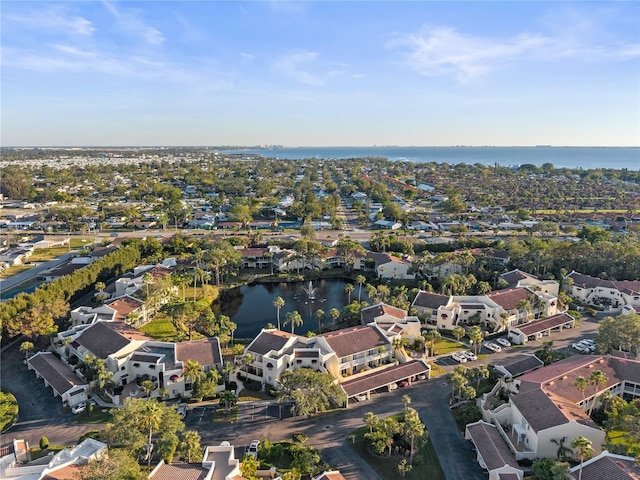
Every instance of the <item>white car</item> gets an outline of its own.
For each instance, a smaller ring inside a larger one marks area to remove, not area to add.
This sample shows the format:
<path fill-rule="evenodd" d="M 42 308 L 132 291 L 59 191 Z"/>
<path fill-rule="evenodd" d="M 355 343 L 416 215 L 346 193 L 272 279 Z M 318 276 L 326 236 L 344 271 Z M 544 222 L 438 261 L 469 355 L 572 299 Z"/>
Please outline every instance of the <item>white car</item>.
<path fill-rule="evenodd" d="M 356 395 L 355 397 L 357 401 L 366 401 L 367 399 L 367 395 L 365 394 L 358 394 L 360 395 Z"/>
<path fill-rule="evenodd" d="M 477 355 L 470 351 L 464 351 L 459 353 L 465 356 L 468 361 L 474 361 L 478 359 L 477 356 Z"/>
<path fill-rule="evenodd" d="M 87 407 L 87 403 L 85 402 L 81 402 L 73 406 L 71 410 L 73 414 L 80 414 L 86 411 Z"/>
<path fill-rule="evenodd" d="M 494 352 L 499 352 L 501 351 L 501 347 L 497 344 L 492 342 L 484 344 L 485 348 Z"/>
<path fill-rule="evenodd" d="M 511 345 L 511 344 L 507 339 L 503 338 L 498 338 L 494 341 L 500 345 L 504 347 L 510 347 Z"/>
<path fill-rule="evenodd" d="M 257 459 L 258 453 L 259 440 L 253 440 L 250 445 L 247 451 L 247 455 L 250 455 Z"/>
<path fill-rule="evenodd" d="M 595 350 L 597 347 L 597 343 L 594 341 L 590 339 L 584 339 L 579 343 L 587 344 Z"/>
<path fill-rule="evenodd" d="M 460 352 L 453 352 L 455 353 L 451 354 L 451 357 L 459 363 L 466 363 L 467 361 L 467 359 L 465 355 Z"/>
<path fill-rule="evenodd" d="M 389 390 L 396 390 L 398 388 L 398 384 L 396 383 L 391 383 L 389 386 Z"/>

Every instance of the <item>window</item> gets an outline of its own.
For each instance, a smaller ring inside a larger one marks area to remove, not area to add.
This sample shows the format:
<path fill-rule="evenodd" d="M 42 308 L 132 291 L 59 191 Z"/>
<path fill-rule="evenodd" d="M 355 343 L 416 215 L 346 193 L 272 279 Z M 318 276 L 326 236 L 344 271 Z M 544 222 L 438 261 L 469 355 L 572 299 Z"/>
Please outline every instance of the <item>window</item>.
<path fill-rule="evenodd" d="M 155 369 L 156 367 L 156 365 L 152 364 L 150 366 L 149 364 L 149 369 Z"/>
<path fill-rule="evenodd" d="M 190 383 L 186 383 L 185 386 L 185 391 L 188 391 L 192 389 L 192 384 Z"/>
<path fill-rule="evenodd" d="M 133 366 L 134 367 L 138 368 L 139 366 L 140 368 L 140 364 L 138 363 L 134 363 Z"/>

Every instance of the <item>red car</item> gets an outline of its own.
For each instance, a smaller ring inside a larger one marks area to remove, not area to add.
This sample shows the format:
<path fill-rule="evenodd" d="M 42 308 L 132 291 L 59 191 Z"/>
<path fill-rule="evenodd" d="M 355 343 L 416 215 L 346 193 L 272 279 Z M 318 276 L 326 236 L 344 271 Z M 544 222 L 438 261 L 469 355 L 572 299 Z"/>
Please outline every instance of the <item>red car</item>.
<path fill-rule="evenodd" d="M 399 382 L 399 387 L 401 387 L 401 388 L 409 386 L 410 384 L 407 380 Z"/>

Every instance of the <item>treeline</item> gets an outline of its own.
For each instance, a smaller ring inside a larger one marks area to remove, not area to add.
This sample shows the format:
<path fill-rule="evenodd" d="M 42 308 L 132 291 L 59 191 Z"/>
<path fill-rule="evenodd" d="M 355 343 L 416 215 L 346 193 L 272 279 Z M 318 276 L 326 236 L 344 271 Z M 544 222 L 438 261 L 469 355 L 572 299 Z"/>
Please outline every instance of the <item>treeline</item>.
<path fill-rule="evenodd" d="M 79 295 L 85 294 L 93 288 L 96 282 L 107 280 L 120 275 L 138 265 L 141 258 L 141 242 L 135 242 L 120 248 L 100 259 L 70 274 L 39 287 L 32 293 L 21 293 L 9 300 L 0 304 L 0 326 L 3 339 L 15 337 L 20 334 L 33 338 L 56 332 L 58 328 L 56 321 L 67 317 L 69 309 L 69 303 Z"/>

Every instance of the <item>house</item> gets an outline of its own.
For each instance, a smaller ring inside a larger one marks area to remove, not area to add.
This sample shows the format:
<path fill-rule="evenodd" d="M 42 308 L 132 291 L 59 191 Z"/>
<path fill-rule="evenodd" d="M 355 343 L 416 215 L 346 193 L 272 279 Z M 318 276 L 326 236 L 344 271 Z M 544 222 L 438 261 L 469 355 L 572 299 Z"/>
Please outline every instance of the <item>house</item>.
<path fill-rule="evenodd" d="M 386 230 L 396 230 L 401 228 L 402 227 L 402 223 L 394 221 L 380 220 L 378 220 L 373 223 L 373 228 L 385 229 Z"/>
<path fill-rule="evenodd" d="M 332 470 L 334 471 L 330 471 L 324 472 L 318 476 L 312 478 L 311 480 L 345 480 L 345 477 L 341 474 L 339 470 Z"/>
<path fill-rule="evenodd" d="M 407 259 L 401 258 L 388 253 L 378 252 L 367 252 L 363 262 L 366 266 L 367 260 L 373 260 L 374 264 L 374 270 L 379 278 L 386 279 L 411 279 L 415 278 L 415 274 L 411 272 L 413 265 L 413 263 Z M 363 263 L 361 259 L 359 263 L 361 267 Z"/>
<path fill-rule="evenodd" d="M 366 393 L 378 388 L 386 387 L 395 382 L 422 376 L 428 377 L 430 369 L 428 365 L 421 361 L 409 361 L 403 358 L 404 364 L 396 365 L 393 356 L 392 338 L 399 334 L 387 332 L 374 324 L 363 325 L 321 334 L 311 338 L 299 336 L 273 329 L 263 329 L 257 337 L 245 348 L 245 354 L 251 355 L 251 361 L 242 368 L 247 378 L 260 382 L 264 385 L 277 385 L 280 376 L 286 369 L 309 368 L 330 374 L 340 383 L 348 397 Z"/>
<path fill-rule="evenodd" d="M 557 297 L 543 290 L 535 291 L 528 287 L 518 287 L 490 292 L 484 295 L 450 296 L 421 291 L 417 294 L 412 303 L 412 307 L 417 309 L 419 315 L 427 316 L 426 323 L 441 329 L 451 330 L 459 325 L 467 327 L 474 325 L 480 325 L 484 328 L 493 332 L 503 330 L 510 326 L 526 323 L 536 317 L 555 315 L 557 311 Z"/>
<path fill-rule="evenodd" d="M 563 282 L 565 287 L 573 298 L 589 305 L 602 307 L 609 311 L 619 311 L 623 306 L 628 305 L 631 307 L 640 307 L 640 280 L 630 281 L 619 281 L 605 280 L 573 271 L 566 276 L 567 281 Z"/>
<path fill-rule="evenodd" d="M 87 400 L 88 385 L 76 375 L 73 370 L 50 352 L 40 352 L 28 358 L 27 363 L 28 369 L 35 371 L 37 377 L 44 380 L 45 386 L 49 386 L 52 388 L 54 395 L 60 397 L 64 405 L 69 407 Z"/>
<path fill-rule="evenodd" d="M 141 326 L 146 323 L 148 319 L 145 304 L 143 301 L 128 295 L 125 295 L 105 302 L 104 306 L 113 309 L 115 313 L 113 320 L 127 323 L 135 327 Z"/>
<path fill-rule="evenodd" d="M 412 341 L 417 338 L 421 338 L 421 323 L 418 317 L 408 315 L 408 311 L 382 303 L 361 309 L 361 322 L 365 325 L 376 326 L 386 332 L 387 336 L 391 338 L 398 336 L 408 339 Z"/>
<path fill-rule="evenodd" d="M 573 356 L 547 366 L 531 371 L 509 381 L 499 381 L 490 393 L 483 395 L 479 402 L 483 420 L 486 424 L 483 429 L 495 428 L 500 435 L 489 434 L 496 438 L 501 438 L 513 456 L 505 459 L 505 465 L 512 465 L 512 460 L 544 458 L 555 458 L 559 443 L 568 445 L 576 436 L 582 436 L 590 440 L 596 453 L 600 452 L 606 433 L 598 427 L 585 412 L 605 391 L 629 399 L 640 397 L 640 362 L 611 356 Z M 582 393 L 573 385 L 579 376 L 588 378 L 594 370 L 600 370 L 607 376 L 606 384 L 594 390 L 592 386 Z M 468 435 L 478 449 L 483 449 L 482 444 L 476 443 L 472 432 Z M 501 444 L 496 447 L 503 449 Z"/>
<path fill-rule="evenodd" d="M 73 448 L 66 448 L 51 456 L 45 457 L 48 461 L 36 460 L 32 462 L 23 463 L 17 458 L 7 464 L 0 462 L 0 478 L 16 480 L 62 480 L 79 478 L 83 467 L 89 462 L 100 459 L 107 453 L 107 444 L 91 438 L 87 438 Z M 21 440 L 13 443 L 27 443 Z"/>
<path fill-rule="evenodd" d="M 582 468 L 579 464 L 569 470 L 575 480 L 579 478 L 583 480 L 600 480 L 604 479 L 617 480 L 637 480 L 640 476 L 640 467 L 635 458 L 611 453 L 604 449 L 600 454 L 590 459 L 584 461 Z"/>

